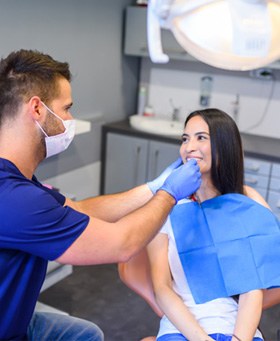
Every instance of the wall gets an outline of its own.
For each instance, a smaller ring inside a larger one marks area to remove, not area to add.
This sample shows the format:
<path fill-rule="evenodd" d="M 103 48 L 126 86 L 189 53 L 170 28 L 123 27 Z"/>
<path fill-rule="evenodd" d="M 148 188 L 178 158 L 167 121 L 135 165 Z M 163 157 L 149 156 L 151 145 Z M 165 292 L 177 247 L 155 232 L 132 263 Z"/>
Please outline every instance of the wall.
<path fill-rule="evenodd" d="M 21 48 L 30 49 L 36 49 L 49 54 L 59 60 L 69 62 L 73 76 L 72 84 L 74 104 L 72 112 L 75 117 L 82 119 L 91 118 L 93 128 L 91 137 L 87 137 L 90 144 L 83 144 L 83 148 L 79 148 L 80 138 L 75 141 L 71 151 L 72 158 L 67 154 L 62 154 L 51 160 L 46 160 L 43 166 L 38 169 L 39 179 L 52 177 L 59 175 L 62 170 L 66 172 L 85 166 L 85 162 L 88 164 L 100 161 L 100 128 L 102 122 L 115 121 L 122 119 L 135 110 L 135 100 L 138 78 L 138 60 L 131 58 L 123 58 L 122 49 L 122 30 L 124 10 L 127 5 L 134 3 L 134 0 L 46 0 L 0 0 L 0 35 L 1 45 L 0 56 L 4 57 L 10 52 Z M 86 147 L 89 151 L 85 157 L 75 155 L 77 151 L 82 152 Z"/>
<path fill-rule="evenodd" d="M 260 80 L 250 77 L 248 72 L 229 72 L 215 69 L 198 62 L 188 62 L 174 61 L 164 65 L 154 64 L 147 58 L 143 58 L 141 69 L 141 82 L 148 85 L 148 101 L 154 107 L 155 111 L 158 115 L 171 117 L 172 108 L 170 104 L 170 99 L 172 99 L 175 106 L 181 108 L 181 119 L 184 119 L 189 112 L 200 108 L 199 100 L 200 94 L 200 80 L 202 76 L 209 75 L 213 77 L 213 84 L 211 100 L 209 106 L 220 108 L 233 116 L 234 102 L 238 93 L 239 95 L 239 103 L 237 123 L 241 131 L 252 134 L 277 138 L 280 138 L 280 113 L 279 115 L 280 102 L 279 93 L 280 93 L 279 70 L 273 70 L 275 78 L 275 80 Z"/>

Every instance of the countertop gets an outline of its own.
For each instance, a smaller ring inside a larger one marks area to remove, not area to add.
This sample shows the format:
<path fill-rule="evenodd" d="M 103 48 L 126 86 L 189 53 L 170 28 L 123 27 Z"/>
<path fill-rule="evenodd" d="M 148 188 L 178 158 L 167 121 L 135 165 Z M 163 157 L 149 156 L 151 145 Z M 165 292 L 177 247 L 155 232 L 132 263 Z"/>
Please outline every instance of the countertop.
<path fill-rule="evenodd" d="M 280 139 L 266 137 L 249 134 L 241 133 L 241 134 L 245 156 L 252 157 L 260 158 L 266 160 L 276 162 L 280 162 Z M 108 123 L 103 126 L 103 132 L 114 132 L 126 135 L 148 139 L 151 139 L 163 142 L 167 142 L 176 144 L 180 145 L 181 141 L 181 136 L 166 136 L 153 134 L 139 131 L 131 127 L 128 119 L 116 122 Z"/>

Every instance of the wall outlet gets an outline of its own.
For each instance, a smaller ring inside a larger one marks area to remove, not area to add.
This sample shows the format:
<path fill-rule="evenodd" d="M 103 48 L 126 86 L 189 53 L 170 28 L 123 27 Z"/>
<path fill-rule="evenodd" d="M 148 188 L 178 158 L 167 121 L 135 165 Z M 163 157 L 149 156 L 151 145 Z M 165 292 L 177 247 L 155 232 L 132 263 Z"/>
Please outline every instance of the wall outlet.
<path fill-rule="evenodd" d="M 270 80 L 274 79 L 274 75 L 272 69 L 268 68 L 258 68 L 260 69 L 251 70 L 250 72 L 250 76 L 254 78 L 256 78 L 262 80 Z"/>

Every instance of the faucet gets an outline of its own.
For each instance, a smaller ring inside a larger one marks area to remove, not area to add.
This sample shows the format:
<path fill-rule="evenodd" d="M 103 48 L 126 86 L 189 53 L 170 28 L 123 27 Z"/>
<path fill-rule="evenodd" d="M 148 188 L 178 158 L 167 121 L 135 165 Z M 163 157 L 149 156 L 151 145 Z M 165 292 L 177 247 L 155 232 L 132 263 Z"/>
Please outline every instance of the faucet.
<path fill-rule="evenodd" d="M 179 121 L 180 111 L 180 107 L 175 107 L 173 103 L 173 101 L 174 100 L 170 99 L 170 103 L 173 110 L 172 113 L 172 121 Z"/>
<path fill-rule="evenodd" d="M 172 121 L 177 121 L 179 120 L 180 108 L 173 108 L 172 117 Z"/>
<path fill-rule="evenodd" d="M 236 94 L 236 97 L 234 102 L 232 102 L 232 110 L 233 118 L 236 123 L 238 123 L 239 115 L 239 104 L 240 106 L 239 98 L 240 98 L 239 94 Z"/>

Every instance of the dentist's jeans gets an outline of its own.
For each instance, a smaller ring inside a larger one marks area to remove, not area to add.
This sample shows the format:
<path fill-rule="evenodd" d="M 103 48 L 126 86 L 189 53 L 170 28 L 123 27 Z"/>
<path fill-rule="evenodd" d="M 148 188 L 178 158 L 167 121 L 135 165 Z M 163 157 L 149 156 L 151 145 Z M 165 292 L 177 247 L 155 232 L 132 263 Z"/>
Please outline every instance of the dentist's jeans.
<path fill-rule="evenodd" d="M 92 322 L 77 318 L 62 314 L 39 312 L 35 312 L 28 327 L 27 336 L 28 341 L 98 341 L 103 341 L 104 337 L 103 333 L 99 327 Z"/>
<path fill-rule="evenodd" d="M 160 336 L 162 337 L 157 338 L 157 341 L 189 341 L 181 334 L 177 334 L 173 333 L 175 334 L 167 334 Z M 210 334 L 209 336 L 213 338 L 214 340 L 219 341 L 227 341 L 236 340 L 234 337 L 232 340 L 232 335 L 226 335 L 218 333 L 214 333 L 216 334 Z M 256 337 L 252 340 L 255 341 L 263 341 L 261 338 L 257 337 Z"/>

